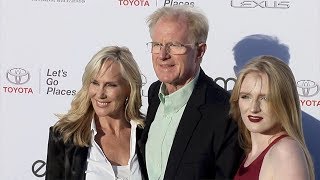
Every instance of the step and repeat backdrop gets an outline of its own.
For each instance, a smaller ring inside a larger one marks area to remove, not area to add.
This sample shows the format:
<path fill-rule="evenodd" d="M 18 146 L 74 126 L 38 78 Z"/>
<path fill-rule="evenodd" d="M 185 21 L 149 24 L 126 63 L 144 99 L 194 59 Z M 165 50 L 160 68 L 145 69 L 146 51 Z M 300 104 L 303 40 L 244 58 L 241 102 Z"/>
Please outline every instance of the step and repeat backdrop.
<path fill-rule="evenodd" d="M 0 145 L 0 180 L 43 180 L 45 175 L 46 156 L 48 133 L 49 128 L 58 120 L 55 114 L 65 113 L 70 106 L 70 102 L 81 86 L 81 77 L 85 66 L 94 54 L 103 47 L 110 45 L 126 46 L 133 52 L 134 56 L 140 67 L 143 80 L 143 113 L 147 108 L 147 91 L 151 83 L 157 79 L 154 73 L 151 62 L 151 54 L 147 51 L 146 44 L 150 39 L 146 22 L 146 17 L 159 7 L 165 6 L 188 5 L 198 7 L 207 15 L 210 23 L 210 30 L 207 43 L 208 47 L 202 63 L 202 68 L 220 85 L 226 89 L 231 90 L 234 84 L 236 74 L 248 60 L 257 55 L 268 54 L 276 56 L 287 62 L 295 74 L 303 115 L 303 124 L 306 141 L 314 161 L 318 180 L 320 168 L 320 55 L 320 0 L 299 1 L 295 0 L 141 0 L 0 0 Z"/>

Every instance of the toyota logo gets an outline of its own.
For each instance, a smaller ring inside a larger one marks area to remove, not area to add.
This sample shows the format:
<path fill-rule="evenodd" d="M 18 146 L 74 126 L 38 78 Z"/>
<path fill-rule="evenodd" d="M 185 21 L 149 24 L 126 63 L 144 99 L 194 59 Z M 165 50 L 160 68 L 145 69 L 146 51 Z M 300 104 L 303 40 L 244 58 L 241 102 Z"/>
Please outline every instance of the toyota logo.
<path fill-rule="evenodd" d="M 20 85 L 23 84 L 27 83 L 30 79 L 30 74 L 27 70 L 20 68 L 14 68 L 9 70 L 8 70 L 6 74 L 6 77 L 8 81 L 14 84 Z"/>
<path fill-rule="evenodd" d="M 316 82 L 309 80 L 301 80 L 297 82 L 298 92 L 300 96 L 305 97 L 311 97 L 317 95 L 320 89 L 319 90 L 319 86 Z"/>

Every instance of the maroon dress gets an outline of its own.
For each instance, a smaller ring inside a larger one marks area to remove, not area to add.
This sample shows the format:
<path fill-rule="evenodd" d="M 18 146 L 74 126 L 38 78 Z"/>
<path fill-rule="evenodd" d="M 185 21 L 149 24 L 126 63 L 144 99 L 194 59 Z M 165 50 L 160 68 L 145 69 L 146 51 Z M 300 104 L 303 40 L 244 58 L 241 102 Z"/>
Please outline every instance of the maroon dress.
<path fill-rule="evenodd" d="M 262 164 L 264 158 L 269 149 L 282 138 L 288 136 L 288 135 L 284 134 L 286 135 L 282 135 L 277 138 L 271 143 L 269 145 L 251 164 L 249 166 L 245 167 L 244 168 L 244 164 L 247 158 L 242 162 L 234 178 L 234 180 L 258 180 L 259 178 L 260 171 Z"/>

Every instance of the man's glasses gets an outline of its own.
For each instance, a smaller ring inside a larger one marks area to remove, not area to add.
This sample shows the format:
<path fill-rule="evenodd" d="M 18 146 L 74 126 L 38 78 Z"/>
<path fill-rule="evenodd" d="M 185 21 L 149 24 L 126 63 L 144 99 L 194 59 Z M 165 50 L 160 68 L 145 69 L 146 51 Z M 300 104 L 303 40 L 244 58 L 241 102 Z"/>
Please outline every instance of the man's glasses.
<path fill-rule="evenodd" d="M 162 48 L 164 47 L 167 53 L 174 55 L 181 55 L 186 53 L 187 51 L 187 46 L 192 46 L 195 44 L 189 44 L 173 43 L 174 42 L 164 44 L 157 42 L 149 42 L 145 45 L 147 45 L 148 51 L 154 54 L 158 54 L 160 53 Z"/>

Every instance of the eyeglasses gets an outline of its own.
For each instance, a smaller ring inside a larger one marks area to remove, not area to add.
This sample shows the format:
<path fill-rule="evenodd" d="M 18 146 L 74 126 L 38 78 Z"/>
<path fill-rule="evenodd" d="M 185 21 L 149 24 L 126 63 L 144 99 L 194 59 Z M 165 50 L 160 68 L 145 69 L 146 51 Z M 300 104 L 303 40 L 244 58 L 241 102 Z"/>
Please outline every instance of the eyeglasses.
<path fill-rule="evenodd" d="M 146 44 L 149 51 L 150 52 L 154 54 L 158 54 L 160 53 L 162 48 L 164 47 L 167 53 L 174 55 L 180 55 L 185 54 L 187 50 L 187 46 L 192 46 L 195 44 L 188 44 L 174 43 L 172 42 L 164 44 L 157 42 L 149 42 Z"/>

